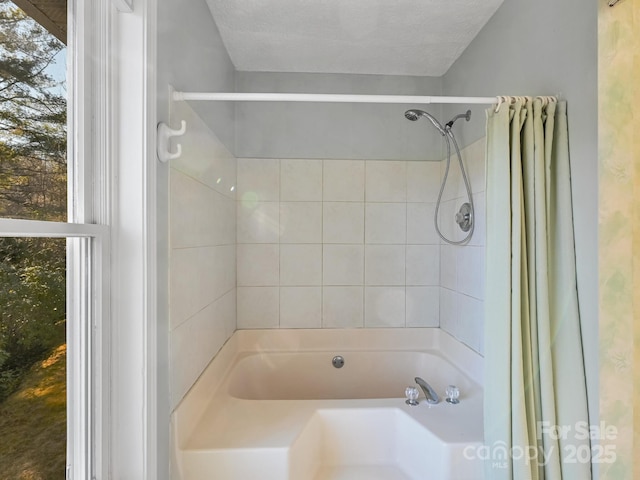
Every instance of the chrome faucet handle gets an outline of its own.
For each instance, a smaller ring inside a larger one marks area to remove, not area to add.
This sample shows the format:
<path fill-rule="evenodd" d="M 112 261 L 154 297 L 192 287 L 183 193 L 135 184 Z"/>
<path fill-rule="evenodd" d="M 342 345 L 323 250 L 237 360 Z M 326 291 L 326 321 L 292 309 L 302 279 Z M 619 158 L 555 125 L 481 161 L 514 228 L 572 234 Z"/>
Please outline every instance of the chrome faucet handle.
<path fill-rule="evenodd" d="M 460 403 L 459 396 L 460 396 L 460 392 L 458 388 L 454 385 L 449 385 L 446 390 L 446 402 L 450 403 L 451 404 L 456 404 Z"/>
<path fill-rule="evenodd" d="M 412 406 L 416 406 L 420 403 L 417 401 L 418 395 L 419 397 L 419 392 L 417 388 L 412 386 L 408 386 L 405 390 L 405 395 L 407 399 L 405 403 Z"/>

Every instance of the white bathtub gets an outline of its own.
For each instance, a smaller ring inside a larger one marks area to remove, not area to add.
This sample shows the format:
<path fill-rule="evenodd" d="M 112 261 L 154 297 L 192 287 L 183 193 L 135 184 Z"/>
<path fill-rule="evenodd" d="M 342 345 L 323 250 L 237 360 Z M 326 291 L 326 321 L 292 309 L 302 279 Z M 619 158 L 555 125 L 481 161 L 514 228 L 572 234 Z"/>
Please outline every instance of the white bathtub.
<path fill-rule="evenodd" d="M 295 330 L 237 331 L 222 349 L 172 415 L 175 462 L 174 477 L 183 480 L 215 479 L 220 480 L 329 480 L 366 479 L 413 480 L 426 479 L 449 480 L 482 479 L 482 465 L 473 454 L 482 442 L 482 358 L 439 329 L 362 329 L 358 330 Z M 405 386 L 414 385 L 415 376 L 423 377 L 442 396 L 442 402 L 432 407 L 424 403 L 414 408 L 404 403 Z M 456 384 L 461 392 L 459 405 L 444 403 L 444 391 L 448 384 Z M 344 366 L 338 369 L 331 364 L 335 355 L 344 357 Z"/>
<path fill-rule="evenodd" d="M 334 349 L 330 351 L 310 352 L 263 352 L 248 355 L 237 362 L 230 374 L 227 392 L 233 397 L 252 400 L 293 400 L 394 398 L 403 397 L 406 386 L 413 384 L 415 377 L 421 376 L 439 392 L 444 392 L 447 385 L 454 384 L 467 393 L 476 388 L 467 376 L 437 353 L 414 351 L 339 351 Z M 344 367 L 338 368 L 333 367 L 332 360 L 337 354 L 344 358 Z"/>

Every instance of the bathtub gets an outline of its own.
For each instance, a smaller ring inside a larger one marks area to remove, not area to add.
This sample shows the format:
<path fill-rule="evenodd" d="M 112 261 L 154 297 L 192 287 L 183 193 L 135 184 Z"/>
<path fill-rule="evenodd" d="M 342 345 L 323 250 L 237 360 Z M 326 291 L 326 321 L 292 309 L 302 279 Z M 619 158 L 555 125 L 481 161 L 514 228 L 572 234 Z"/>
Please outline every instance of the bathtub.
<path fill-rule="evenodd" d="M 482 357 L 437 328 L 429 329 L 285 330 L 252 330 L 236 331 L 172 414 L 174 463 L 173 478 L 184 480 L 217 479 L 222 480 L 354 480 L 358 479 L 385 480 L 482 480 L 483 466 L 476 453 L 482 444 Z M 427 405 L 421 392 L 421 405 L 413 407 L 405 403 L 404 392 L 417 376 L 423 377 L 438 393 L 442 401 L 436 405 Z M 460 403 L 455 406 L 444 401 L 444 391 L 450 383 L 460 388 Z M 332 362 L 337 355 L 343 358 L 343 366 L 337 369 Z"/>

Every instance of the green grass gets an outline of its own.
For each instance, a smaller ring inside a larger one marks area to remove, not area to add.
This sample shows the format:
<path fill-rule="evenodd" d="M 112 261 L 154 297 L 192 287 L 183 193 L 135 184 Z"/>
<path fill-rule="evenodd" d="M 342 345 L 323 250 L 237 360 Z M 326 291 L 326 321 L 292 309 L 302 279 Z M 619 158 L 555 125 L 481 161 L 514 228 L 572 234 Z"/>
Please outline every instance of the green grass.
<path fill-rule="evenodd" d="M 0 480 L 61 480 L 65 478 L 66 451 L 66 345 L 61 345 L 45 360 L 36 364 L 24 379 L 19 389 L 0 405 Z"/>

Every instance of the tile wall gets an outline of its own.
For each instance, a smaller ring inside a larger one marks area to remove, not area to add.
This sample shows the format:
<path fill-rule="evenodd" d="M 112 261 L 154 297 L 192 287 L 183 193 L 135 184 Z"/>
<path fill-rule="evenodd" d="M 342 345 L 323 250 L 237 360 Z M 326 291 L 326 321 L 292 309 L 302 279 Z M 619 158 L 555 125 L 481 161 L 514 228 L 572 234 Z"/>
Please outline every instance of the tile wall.
<path fill-rule="evenodd" d="M 478 352 L 483 352 L 485 228 L 485 178 L 484 143 L 483 139 L 462 150 L 473 194 L 476 214 L 475 232 L 469 244 L 463 247 L 447 245 L 436 234 L 433 219 L 441 179 L 445 172 L 445 162 L 333 160 L 238 159 L 237 283 L 238 287 L 238 328 L 336 328 L 359 327 L 420 327 L 439 326 Z M 439 213 L 441 232 L 449 238 L 460 239 L 462 234 L 453 220 L 456 211 L 466 198 L 463 180 L 454 156 Z"/>
<path fill-rule="evenodd" d="M 220 348 L 236 329 L 236 160 L 185 102 L 173 102 L 172 118 L 187 120 L 187 134 L 179 139 L 183 150 L 182 158 L 169 162 L 170 255 L 169 309 L 170 313 L 170 377 L 171 407 L 175 407 Z"/>
<path fill-rule="evenodd" d="M 466 246 L 453 246 L 442 242 L 440 260 L 440 327 L 454 336 L 478 352 L 483 354 L 484 336 L 485 242 L 485 139 L 483 138 L 462 150 L 461 154 L 465 165 L 473 196 L 476 222 L 473 236 Z M 453 220 L 460 206 L 467 201 L 466 191 L 455 154 L 451 159 L 450 170 L 439 214 L 441 230 L 446 237 L 453 240 L 461 240 L 465 235 Z M 446 162 L 441 162 L 441 176 L 445 174 Z"/>
<path fill-rule="evenodd" d="M 187 105 L 178 103 L 176 117 L 188 119 L 189 133 L 181 139 L 184 154 L 170 165 L 170 350 L 172 407 L 176 405 L 236 328 L 441 327 L 476 350 L 482 352 L 484 280 L 484 144 L 482 140 L 462 151 L 470 173 L 478 222 L 470 245 L 456 248 L 441 243 L 432 221 L 444 163 L 407 161 L 235 159 Z M 450 220 L 465 195 L 458 167 L 452 166 L 440 213 L 442 232 L 449 237 L 457 235 Z"/>
<path fill-rule="evenodd" d="M 440 242 L 435 232 L 432 220 L 440 177 L 440 163 L 433 162 L 344 160 L 238 159 L 237 282 L 238 307 L 237 316 L 238 328 L 428 327 L 439 325 L 440 277 Z"/>

